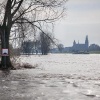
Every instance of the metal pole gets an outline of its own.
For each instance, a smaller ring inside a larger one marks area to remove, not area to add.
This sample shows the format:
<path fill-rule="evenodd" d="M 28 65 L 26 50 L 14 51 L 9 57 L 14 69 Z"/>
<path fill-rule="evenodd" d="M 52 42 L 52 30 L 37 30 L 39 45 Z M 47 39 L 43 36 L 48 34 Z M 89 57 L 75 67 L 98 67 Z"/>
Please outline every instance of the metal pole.
<path fill-rule="evenodd" d="M 4 31 L 4 49 L 6 49 L 6 45 L 5 36 L 5 29 Z M 6 68 L 6 56 L 4 56 L 4 68 Z"/>

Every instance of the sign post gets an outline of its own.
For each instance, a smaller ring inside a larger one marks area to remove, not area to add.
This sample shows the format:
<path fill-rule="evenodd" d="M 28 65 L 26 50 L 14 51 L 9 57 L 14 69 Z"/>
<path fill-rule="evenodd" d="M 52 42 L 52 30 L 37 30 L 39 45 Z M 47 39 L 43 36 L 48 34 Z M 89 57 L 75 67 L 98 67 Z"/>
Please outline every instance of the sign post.
<path fill-rule="evenodd" d="M 5 57 L 9 56 L 8 51 L 8 49 L 4 48 L 2 50 L 2 56 L 4 60 L 4 68 L 8 67 L 6 65 L 7 58 Z"/>
<path fill-rule="evenodd" d="M 2 49 L 2 56 L 8 56 L 8 49 Z"/>

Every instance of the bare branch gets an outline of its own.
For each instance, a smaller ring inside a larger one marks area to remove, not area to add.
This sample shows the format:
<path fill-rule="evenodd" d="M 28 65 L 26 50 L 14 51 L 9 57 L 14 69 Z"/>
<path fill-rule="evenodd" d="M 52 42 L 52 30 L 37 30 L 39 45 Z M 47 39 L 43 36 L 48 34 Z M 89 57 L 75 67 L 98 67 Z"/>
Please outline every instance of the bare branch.
<path fill-rule="evenodd" d="M 12 16 L 14 16 L 14 14 L 18 11 L 20 7 L 23 2 L 23 0 L 20 0 L 20 1 L 16 9 L 13 11 Z"/>

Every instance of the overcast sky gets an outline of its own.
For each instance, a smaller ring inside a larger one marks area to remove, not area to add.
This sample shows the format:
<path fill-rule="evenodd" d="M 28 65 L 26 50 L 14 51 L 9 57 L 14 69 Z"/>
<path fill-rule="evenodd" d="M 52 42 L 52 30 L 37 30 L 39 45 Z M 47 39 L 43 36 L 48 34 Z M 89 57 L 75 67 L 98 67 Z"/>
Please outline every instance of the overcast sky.
<path fill-rule="evenodd" d="M 100 45 L 100 0 L 69 0 L 67 3 L 66 8 L 67 6 L 67 14 L 66 18 L 63 19 L 57 22 L 56 23 L 55 29 L 54 34 L 55 32 L 55 37 L 61 41 L 59 42 L 65 45 L 63 46 L 72 46 L 74 40 L 76 40 L 77 43 L 79 39 L 80 44 L 81 43 L 84 43 L 86 35 L 88 35 L 89 40 L 89 44 L 95 43 L 99 45 Z"/>
<path fill-rule="evenodd" d="M 55 29 L 54 33 L 56 38 L 60 40 L 60 43 L 64 44 L 64 46 L 72 46 L 74 40 L 76 40 L 76 42 L 84 43 L 86 35 L 88 35 L 89 40 L 89 44 L 91 44 L 95 43 L 99 45 L 100 45 L 100 0 L 68 0 L 67 5 L 66 3 L 67 12 L 67 16 L 63 19 L 58 21 L 55 25 Z M 2 0 L 0 0 L 1 3 Z"/>

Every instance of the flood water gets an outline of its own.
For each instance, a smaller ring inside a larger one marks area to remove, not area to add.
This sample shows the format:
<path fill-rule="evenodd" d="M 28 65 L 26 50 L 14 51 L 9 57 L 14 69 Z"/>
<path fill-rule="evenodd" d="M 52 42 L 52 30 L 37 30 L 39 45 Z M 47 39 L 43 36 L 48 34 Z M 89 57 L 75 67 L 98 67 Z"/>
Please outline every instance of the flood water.
<path fill-rule="evenodd" d="M 21 58 L 21 62 L 27 62 L 35 66 L 38 66 L 34 69 L 25 69 L 15 70 L 8 72 L 4 72 L 0 71 L 0 100 L 100 100 L 100 54 L 83 54 L 85 55 L 79 54 L 48 54 L 50 55 L 42 56 L 41 55 L 23 56 Z"/>

